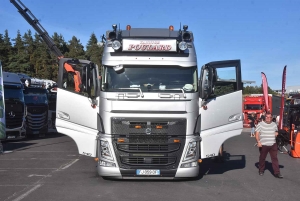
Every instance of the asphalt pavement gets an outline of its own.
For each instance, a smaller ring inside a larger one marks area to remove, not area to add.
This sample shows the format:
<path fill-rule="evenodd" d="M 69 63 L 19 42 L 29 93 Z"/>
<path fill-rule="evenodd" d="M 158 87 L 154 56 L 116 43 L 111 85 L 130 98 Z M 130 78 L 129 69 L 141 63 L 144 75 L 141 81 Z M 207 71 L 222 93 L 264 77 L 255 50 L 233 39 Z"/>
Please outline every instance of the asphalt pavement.
<path fill-rule="evenodd" d="M 224 201 L 235 200 L 281 200 L 299 200 L 300 194 L 300 159 L 293 158 L 286 154 L 278 154 L 281 172 L 284 178 L 280 179 L 273 177 L 271 162 L 268 155 L 266 169 L 264 176 L 259 176 L 257 167 L 259 154 L 258 148 L 254 147 L 255 139 L 249 137 L 250 129 L 245 129 L 242 135 L 226 140 L 224 148 L 224 161 L 220 162 L 212 159 L 205 159 L 201 165 L 200 177 L 192 180 L 174 181 L 105 180 L 97 175 L 94 159 L 86 156 L 79 155 L 75 142 L 69 137 L 62 135 L 49 135 L 44 138 L 3 143 L 4 154 L 0 155 L 0 201 L 44 201 L 57 200 L 61 201 L 78 200 L 116 200 L 120 201 L 127 200 L 171 200 L 202 200 L 211 201 L 220 200 Z"/>

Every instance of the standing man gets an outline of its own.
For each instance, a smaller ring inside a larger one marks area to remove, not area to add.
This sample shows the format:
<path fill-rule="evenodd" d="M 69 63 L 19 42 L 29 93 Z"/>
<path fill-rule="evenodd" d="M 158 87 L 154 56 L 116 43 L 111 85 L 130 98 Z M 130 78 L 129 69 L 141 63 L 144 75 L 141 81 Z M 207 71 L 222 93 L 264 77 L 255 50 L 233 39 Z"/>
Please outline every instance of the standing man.
<path fill-rule="evenodd" d="M 250 123 L 251 130 L 250 137 L 255 137 L 255 121 L 256 123 L 255 113 L 252 113 L 252 114 L 249 119 Z"/>
<path fill-rule="evenodd" d="M 277 146 L 276 141 L 275 139 L 278 134 L 278 129 L 276 123 L 273 122 L 271 113 L 267 113 L 265 117 L 265 121 L 260 122 L 257 126 L 255 132 L 256 130 L 256 135 L 255 135 L 260 154 L 259 159 L 259 176 L 263 176 L 265 168 L 265 160 L 268 153 L 269 153 L 271 158 L 274 175 L 277 178 L 283 178 L 283 177 L 280 173 L 278 160 L 277 155 Z"/>

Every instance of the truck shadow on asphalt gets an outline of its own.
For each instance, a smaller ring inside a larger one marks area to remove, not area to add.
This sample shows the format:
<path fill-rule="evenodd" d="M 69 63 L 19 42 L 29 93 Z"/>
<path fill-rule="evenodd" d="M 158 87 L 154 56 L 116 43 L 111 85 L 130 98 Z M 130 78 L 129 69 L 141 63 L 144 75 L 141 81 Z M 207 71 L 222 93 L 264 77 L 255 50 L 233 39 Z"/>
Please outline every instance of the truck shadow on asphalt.
<path fill-rule="evenodd" d="M 232 170 L 241 169 L 245 168 L 246 164 L 246 160 L 245 155 L 231 155 L 231 154 L 224 151 L 223 153 L 223 157 L 218 157 L 206 159 L 204 159 L 200 166 L 199 176 L 192 180 L 198 180 L 203 178 L 203 176 L 207 175 L 222 174 L 228 171 Z"/>
<path fill-rule="evenodd" d="M 231 155 L 225 151 L 223 153 L 223 157 L 218 157 L 206 159 L 204 159 L 202 163 L 198 164 L 200 165 L 199 176 L 194 178 L 190 178 L 177 180 L 129 180 L 122 180 L 107 178 L 103 178 L 104 180 L 113 181 L 137 182 L 168 182 L 172 181 L 173 182 L 177 182 L 194 181 L 202 179 L 204 175 L 222 174 L 225 172 L 232 170 L 241 169 L 245 168 L 246 164 L 246 162 L 245 155 Z M 95 177 L 99 177 L 98 175 Z"/>

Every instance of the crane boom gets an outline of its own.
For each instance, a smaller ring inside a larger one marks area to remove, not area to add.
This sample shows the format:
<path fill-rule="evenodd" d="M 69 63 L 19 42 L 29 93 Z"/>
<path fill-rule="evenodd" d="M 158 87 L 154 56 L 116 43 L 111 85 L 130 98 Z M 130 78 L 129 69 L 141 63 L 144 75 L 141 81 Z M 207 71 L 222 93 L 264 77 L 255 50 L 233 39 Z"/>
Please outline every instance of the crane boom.
<path fill-rule="evenodd" d="M 55 44 L 53 40 L 39 22 L 39 21 L 24 4 L 19 0 L 10 0 L 10 1 L 18 10 L 18 11 L 24 18 L 35 30 L 42 38 L 47 45 L 48 47 L 58 58 L 59 59 L 64 57 L 62 53 Z"/>

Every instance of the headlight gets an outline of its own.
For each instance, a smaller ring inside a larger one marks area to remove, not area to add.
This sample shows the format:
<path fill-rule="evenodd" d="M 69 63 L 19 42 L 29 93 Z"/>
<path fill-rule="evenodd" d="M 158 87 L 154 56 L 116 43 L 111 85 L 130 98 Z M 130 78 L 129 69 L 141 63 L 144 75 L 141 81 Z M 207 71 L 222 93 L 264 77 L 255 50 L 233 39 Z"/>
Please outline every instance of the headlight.
<path fill-rule="evenodd" d="M 197 143 L 196 141 L 193 141 L 189 142 L 189 143 L 185 156 L 183 161 L 191 160 L 196 158 L 197 152 Z"/>
<path fill-rule="evenodd" d="M 178 44 L 179 49 L 183 51 L 187 49 L 187 43 L 183 41 Z"/>
<path fill-rule="evenodd" d="M 113 158 L 111 152 L 109 148 L 109 145 L 107 141 L 100 140 L 100 154 L 101 158 L 108 159 L 106 160 L 111 160 L 112 162 Z"/>
<path fill-rule="evenodd" d="M 118 40 L 114 40 L 112 43 L 112 48 L 115 50 L 119 50 L 121 46 L 121 44 Z"/>

